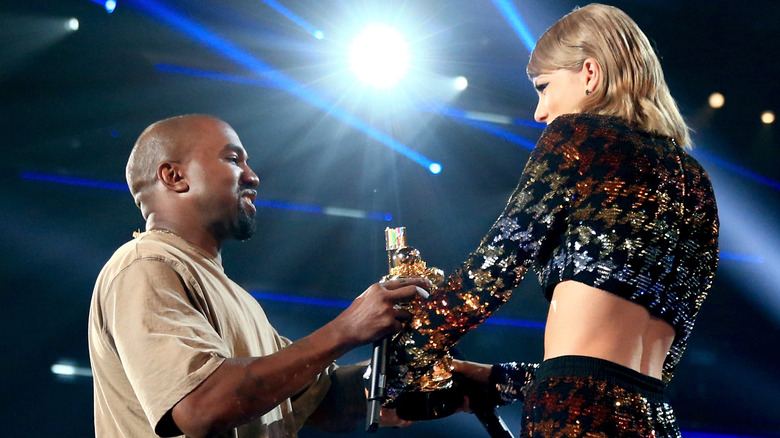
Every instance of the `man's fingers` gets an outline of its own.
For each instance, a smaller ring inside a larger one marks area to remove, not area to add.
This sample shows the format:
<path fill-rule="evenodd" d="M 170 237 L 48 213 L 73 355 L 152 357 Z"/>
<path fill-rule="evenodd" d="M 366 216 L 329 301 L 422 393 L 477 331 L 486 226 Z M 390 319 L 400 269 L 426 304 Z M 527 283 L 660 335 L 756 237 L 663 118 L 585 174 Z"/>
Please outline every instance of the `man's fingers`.
<path fill-rule="evenodd" d="M 395 308 L 394 311 L 394 315 L 396 320 L 402 322 L 407 322 L 411 320 L 413 316 L 412 313 L 407 310 L 400 308 Z"/>
<path fill-rule="evenodd" d="M 397 279 L 383 280 L 371 286 L 355 298 L 364 298 L 367 294 L 381 292 L 384 296 L 389 292 L 401 289 L 400 297 L 408 297 L 415 294 L 411 292 L 402 290 L 408 286 L 416 286 L 421 288 L 426 291 L 432 289 L 433 285 L 431 281 L 423 278 L 395 278 Z M 419 294 L 424 297 L 428 296 L 427 292 Z"/>
<path fill-rule="evenodd" d="M 400 300 L 409 299 L 417 295 L 421 296 L 422 298 L 427 299 L 429 295 L 427 290 L 419 286 L 413 285 L 415 286 L 409 286 L 403 287 L 396 289 L 387 289 L 384 293 L 386 298 L 391 301 L 395 302 Z"/>
<path fill-rule="evenodd" d="M 422 278 L 407 278 L 398 278 L 381 282 L 382 287 L 388 290 L 392 290 L 402 288 L 406 286 L 417 286 L 427 290 L 429 290 L 434 286 L 430 280 Z"/>

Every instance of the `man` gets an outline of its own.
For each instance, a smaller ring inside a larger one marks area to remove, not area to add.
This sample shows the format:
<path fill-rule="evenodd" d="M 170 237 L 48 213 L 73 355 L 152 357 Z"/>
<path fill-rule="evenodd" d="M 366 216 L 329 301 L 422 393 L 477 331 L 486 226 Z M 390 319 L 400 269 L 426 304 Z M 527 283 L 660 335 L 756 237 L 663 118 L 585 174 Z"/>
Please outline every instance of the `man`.
<path fill-rule="evenodd" d="M 398 331 L 410 313 L 393 306 L 398 301 L 408 299 L 431 285 L 423 280 L 398 280 L 372 285 L 335 319 L 308 336 L 293 343 L 275 333 L 258 302 L 225 275 L 220 254 L 222 242 L 229 239 L 248 239 L 254 231 L 255 201 L 259 179 L 247 164 L 247 154 L 235 132 L 227 123 L 206 115 L 187 115 L 163 120 L 148 127 L 136 142 L 127 164 L 126 178 L 135 201 L 146 220 L 146 231 L 118 249 L 102 270 L 96 282 L 89 317 L 89 348 L 94 377 L 95 423 L 97 437 L 189 436 L 294 437 L 304 422 L 339 429 L 365 419 L 365 397 L 359 367 L 336 367 L 333 361 L 351 349 Z"/>

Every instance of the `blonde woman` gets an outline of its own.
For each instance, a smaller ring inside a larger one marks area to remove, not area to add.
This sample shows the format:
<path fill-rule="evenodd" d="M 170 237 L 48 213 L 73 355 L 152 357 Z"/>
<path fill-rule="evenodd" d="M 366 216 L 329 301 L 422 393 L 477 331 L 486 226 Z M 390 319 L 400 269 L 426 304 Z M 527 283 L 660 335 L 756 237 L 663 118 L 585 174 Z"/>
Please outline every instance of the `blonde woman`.
<path fill-rule="evenodd" d="M 689 132 L 670 94 L 657 57 L 646 36 L 625 12 L 610 6 L 592 4 L 569 13 L 544 33 L 532 54 L 527 70 L 540 99 L 534 117 L 548 125 L 534 149 L 507 207 L 469 258 L 425 304 L 416 316 L 416 322 L 392 348 L 393 387 L 400 388 L 427 372 L 426 365 L 449 350 L 463 334 L 482 322 L 507 299 L 532 266 L 550 303 L 544 341 L 544 358 L 540 364 L 511 363 L 492 366 L 468 362 L 456 362 L 454 371 L 491 386 L 495 398 L 504 402 L 524 400 L 522 436 L 678 437 L 679 430 L 665 390 L 682 356 L 718 263 L 718 214 L 709 177 L 684 148 L 690 144 Z"/>

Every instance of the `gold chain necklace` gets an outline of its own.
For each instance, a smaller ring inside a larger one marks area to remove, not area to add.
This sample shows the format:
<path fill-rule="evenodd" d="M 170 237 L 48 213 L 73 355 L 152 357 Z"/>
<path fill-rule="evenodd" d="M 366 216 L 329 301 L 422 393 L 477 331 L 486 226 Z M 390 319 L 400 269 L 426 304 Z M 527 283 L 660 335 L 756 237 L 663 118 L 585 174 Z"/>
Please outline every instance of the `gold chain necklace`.
<path fill-rule="evenodd" d="M 179 237 L 177 234 L 169 230 L 160 228 L 161 229 L 153 229 L 146 231 L 149 233 L 167 234 Z M 132 233 L 133 238 L 136 238 L 142 234 L 142 232 L 138 229 Z"/>

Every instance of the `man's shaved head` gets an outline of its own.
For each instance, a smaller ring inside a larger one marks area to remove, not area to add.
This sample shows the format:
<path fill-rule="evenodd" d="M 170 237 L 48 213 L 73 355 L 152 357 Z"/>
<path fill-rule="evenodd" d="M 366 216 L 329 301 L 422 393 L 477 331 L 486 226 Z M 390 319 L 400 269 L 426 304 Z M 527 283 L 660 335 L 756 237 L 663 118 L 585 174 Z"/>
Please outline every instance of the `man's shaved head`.
<path fill-rule="evenodd" d="M 196 139 L 197 131 L 194 126 L 206 122 L 212 122 L 225 123 L 209 115 L 199 114 L 192 114 L 173 117 L 156 122 L 145 129 L 139 137 L 132 150 L 126 168 L 126 178 L 128 186 L 137 206 L 141 209 L 145 218 L 144 203 L 148 201 L 147 196 L 149 188 L 153 187 L 157 180 L 157 171 L 160 163 L 167 161 L 172 162 L 181 162 L 187 159 L 190 147 Z"/>

